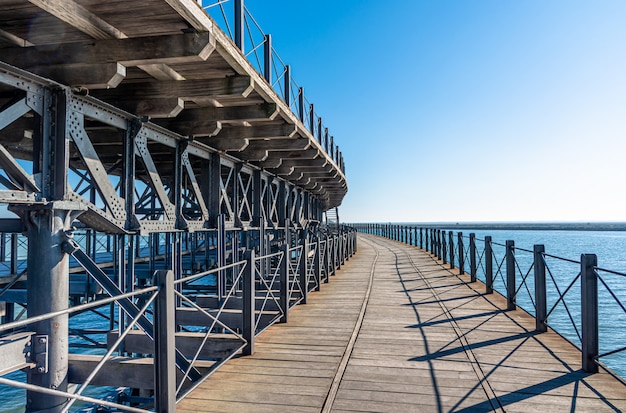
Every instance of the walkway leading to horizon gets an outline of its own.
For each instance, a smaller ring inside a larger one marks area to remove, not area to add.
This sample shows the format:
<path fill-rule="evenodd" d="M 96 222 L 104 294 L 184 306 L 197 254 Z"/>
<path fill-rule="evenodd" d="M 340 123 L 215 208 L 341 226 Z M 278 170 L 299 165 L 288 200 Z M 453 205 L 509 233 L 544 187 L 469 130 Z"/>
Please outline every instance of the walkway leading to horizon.
<path fill-rule="evenodd" d="M 480 282 L 469 284 L 469 277 L 448 269 L 426 252 L 408 245 L 374 236 L 359 234 L 358 252 L 319 292 L 310 294 L 308 304 L 294 307 L 286 324 L 276 324 L 256 339 L 255 355 L 232 359 L 177 405 L 177 412 L 523 412 L 626 412 L 626 385 L 608 373 L 587 374 L 580 370 L 580 351 L 555 333 L 534 333 L 535 320 L 523 311 L 505 311 L 507 301 L 498 294 L 484 295 L 484 285 Z"/>

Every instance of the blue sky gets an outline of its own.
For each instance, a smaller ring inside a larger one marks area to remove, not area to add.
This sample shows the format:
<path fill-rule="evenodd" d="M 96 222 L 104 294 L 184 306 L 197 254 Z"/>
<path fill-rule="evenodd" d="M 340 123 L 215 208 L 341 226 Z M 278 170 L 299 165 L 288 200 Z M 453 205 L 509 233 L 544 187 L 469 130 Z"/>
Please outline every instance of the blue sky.
<path fill-rule="evenodd" d="M 272 33 L 275 48 L 287 64 L 340 146 L 346 162 L 349 192 L 339 210 L 342 221 L 424 222 L 503 221 L 626 221 L 626 3 L 622 0 L 581 1 L 573 0 L 433 0 L 341 1 L 247 0 L 246 4 L 266 33 Z"/>

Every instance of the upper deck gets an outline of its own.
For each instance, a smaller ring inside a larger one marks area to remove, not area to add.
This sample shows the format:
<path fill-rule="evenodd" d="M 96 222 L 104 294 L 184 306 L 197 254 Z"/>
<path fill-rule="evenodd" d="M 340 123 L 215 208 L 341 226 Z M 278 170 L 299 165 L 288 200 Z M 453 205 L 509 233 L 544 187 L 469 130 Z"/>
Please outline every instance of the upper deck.
<path fill-rule="evenodd" d="M 197 151 L 215 152 L 280 178 L 310 193 L 319 200 L 323 209 L 339 206 L 347 190 L 342 156 L 311 106 L 305 107 L 305 99 L 297 89 L 294 93 L 289 73 L 283 73 L 278 87 L 269 74 L 260 74 L 242 52 L 197 3 L 190 0 L 107 1 L 79 0 L 31 1 L 22 0 L 1 0 L 0 5 L 0 61 L 70 87 L 76 96 L 92 97 L 168 131 L 175 140 L 184 140 Z M 112 175 L 122 175 L 124 138 L 109 126 L 91 119 L 83 126 L 105 169 Z M 33 160 L 32 116 L 19 116 L 0 132 L 0 141 L 15 158 Z M 153 160 L 164 176 L 172 176 L 176 166 L 172 154 L 149 141 Z M 20 94 L 15 92 L 15 84 L 0 84 L 0 107 L 13 107 Z M 190 159 L 197 177 L 204 176 L 200 163 Z M 76 152 L 71 150 L 72 162 L 82 165 Z M 269 58 L 264 64 L 271 65 L 271 43 Z"/>

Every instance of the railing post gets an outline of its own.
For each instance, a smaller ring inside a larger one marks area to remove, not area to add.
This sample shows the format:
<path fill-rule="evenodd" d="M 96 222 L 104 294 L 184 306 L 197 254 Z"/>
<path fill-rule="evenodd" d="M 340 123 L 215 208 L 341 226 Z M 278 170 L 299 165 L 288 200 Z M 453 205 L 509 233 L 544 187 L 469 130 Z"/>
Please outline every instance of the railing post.
<path fill-rule="evenodd" d="M 440 241 L 439 248 L 439 258 L 443 261 L 444 265 L 448 263 L 448 244 L 446 241 L 446 232 L 441 230 L 437 230 L 437 237 L 438 235 Z"/>
<path fill-rule="evenodd" d="M 470 233 L 469 238 L 470 236 L 470 282 L 476 282 L 477 278 L 477 257 L 476 244 L 475 237 L 476 239 L 475 233 Z"/>
<path fill-rule="evenodd" d="M 217 264 L 220 269 L 226 265 L 226 240 L 225 217 L 224 213 L 217 216 L 218 221 L 217 230 Z M 223 270 L 219 270 L 217 277 L 218 300 L 221 304 L 222 299 L 226 294 L 226 272 Z"/>
<path fill-rule="evenodd" d="M 244 42 L 245 20 L 245 13 L 244 0 L 234 0 L 234 10 L 235 14 L 234 19 L 234 37 L 235 44 L 241 51 L 245 53 Z"/>
<path fill-rule="evenodd" d="M 458 232 L 457 236 L 458 238 L 458 242 L 457 240 L 458 248 L 457 246 L 458 251 L 459 269 L 459 274 L 462 274 L 461 275 L 465 273 L 465 264 L 464 247 L 463 236 L 462 232 Z"/>
<path fill-rule="evenodd" d="M 598 299 L 597 276 L 595 269 L 597 266 L 597 256 L 594 254 L 581 254 L 581 301 L 582 323 L 582 369 L 587 373 L 598 373 L 598 366 L 595 360 L 599 352 L 598 321 Z"/>
<path fill-rule="evenodd" d="M 243 332 L 242 336 L 246 340 L 246 344 L 242 351 L 242 355 L 252 355 L 254 352 L 255 326 L 255 273 L 256 267 L 254 249 L 250 249 L 245 252 L 246 267 L 242 275 L 243 289 L 243 304 L 242 313 L 243 319 L 242 328 Z"/>
<path fill-rule="evenodd" d="M 329 284 L 330 280 L 330 249 L 329 238 L 328 234 L 325 234 L 325 241 L 324 248 L 325 250 L 323 263 L 325 276 L 324 282 Z"/>
<path fill-rule="evenodd" d="M 419 229 L 419 242 L 420 248 L 424 249 L 423 248 L 423 232 L 421 226 Z"/>
<path fill-rule="evenodd" d="M 314 261 L 314 271 L 315 275 L 316 291 L 321 291 L 321 284 L 322 280 L 321 275 L 322 271 L 321 270 L 321 242 L 319 230 L 316 234 L 316 243 Z"/>
<path fill-rule="evenodd" d="M 159 288 L 157 297 L 154 306 L 154 335 L 155 357 L 154 363 L 155 385 L 154 391 L 155 405 L 155 412 L 161 413 L 176 412 L 176 368 L 175 339 L 175 310 L 174 273 L 170 270 L 160 270 L 155 272 L 155 283 Z"/>
<path fill-rule="evenodd" d="M 287 106 L 291 108 L 291 72 L 290 65 L 286 65 L 285 67 L 284 82 L 284 100 Z"/>
<path fill-rule="evenodd" d="M 264 38 L 264 78 L 271 86 L 272 82 L 272 39 L 271 34 L 266 34 Z"/>
<path fill-rule="evenodd" d="M 515 277 L 516 273 L 515 268 L 514 241 L 512 240 L 506 240 L 506 272 L 507 284 L 506 288 L 507 292 L 507 310 L 516 310 L 516 281 Z"/>
<path fill-rule="evenodd" d="M 536 332 L 547 332 L 547 327 L 546 323 L 547 309 L 546 272 L 544 257 L 545 249 L 544 245 L 534 245 L 534 265 L 533 263 L 534 273 L 535 299 L 536 305 Z"/>
<path fill-rule="evenodd" d="M 304 110 L 305 112 L 304 105 L 304 100 L 305 102 L 304 95 L 304 91 L 303 87 L 299 87 L 298 98 L 298 106 L 299 118 L 302 123 L 304 123 L 305 115 Z"/>
<path fill-rule="evenodd" d="M 446 260 L 445 261 L 444 245 L 445 241 L 442 236 L 442 232 L 441 230 L 437 230 L 437 240 L 438 250 L 437 255 L 439 259 L 443 259 L 445 264 Z"/>
<path fill-rule="evenodd" d="M 448 236 L 449 234 L 449 255 L 450 265 L 450 269 L 454 269 L 455 265 L 454 256 L 454 248 L 453 231 L 449 231 Z"/>
<path fill-rule="evenodd" d="M 283 314 L 280 320 L 281 323 L 286 323 L 288 320 L 289 303 L 290 279 L 290 242 L 291 244 L 290 235 L 289 220 L 287 219 L 284 224 L 285 234 L 285 239 L 281 249 L 283 253 L 282 260 L 280 261 L 279 276 L 280 281 L 279 298 L 281 309 Z"/>
<path fill-rule="evenodd" d="M 302 293 L 302 297 L 301 304 L 307 304 L 308 294 L 308 282 L 309 284 L 308 275 L 308 245 L 306 233 L 303 229 L 303 235 L 301 238 L 302 245 L 301 246 L 301 256 L 299 268 L 299 273 Z"/>
<path fill-rule="evenodd" d="M 486 291 L 486 294 L 493 294 L 493 259 L 492 244 L 492 240 L 491 236 L 485 236 L 485 252 L 484 256 L 485 264 Z"/>

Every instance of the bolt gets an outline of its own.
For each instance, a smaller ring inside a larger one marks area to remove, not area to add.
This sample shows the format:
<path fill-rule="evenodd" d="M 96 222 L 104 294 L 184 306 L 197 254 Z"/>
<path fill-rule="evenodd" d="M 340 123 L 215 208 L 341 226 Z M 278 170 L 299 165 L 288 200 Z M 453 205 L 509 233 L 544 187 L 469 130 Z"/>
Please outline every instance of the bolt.
<path fill-rule="evenodd" d="M 37 367 L 37 372 L 39 373 L 43 373 L 45 372 L 45 368 L 40 366 L 41 367 Z"/>
<path fill-rule="evenodd" d="M 47 341 L 45 337 L 39 337 L 38 339 L 38 343 L 41 344 L 45 344 Z"/>

